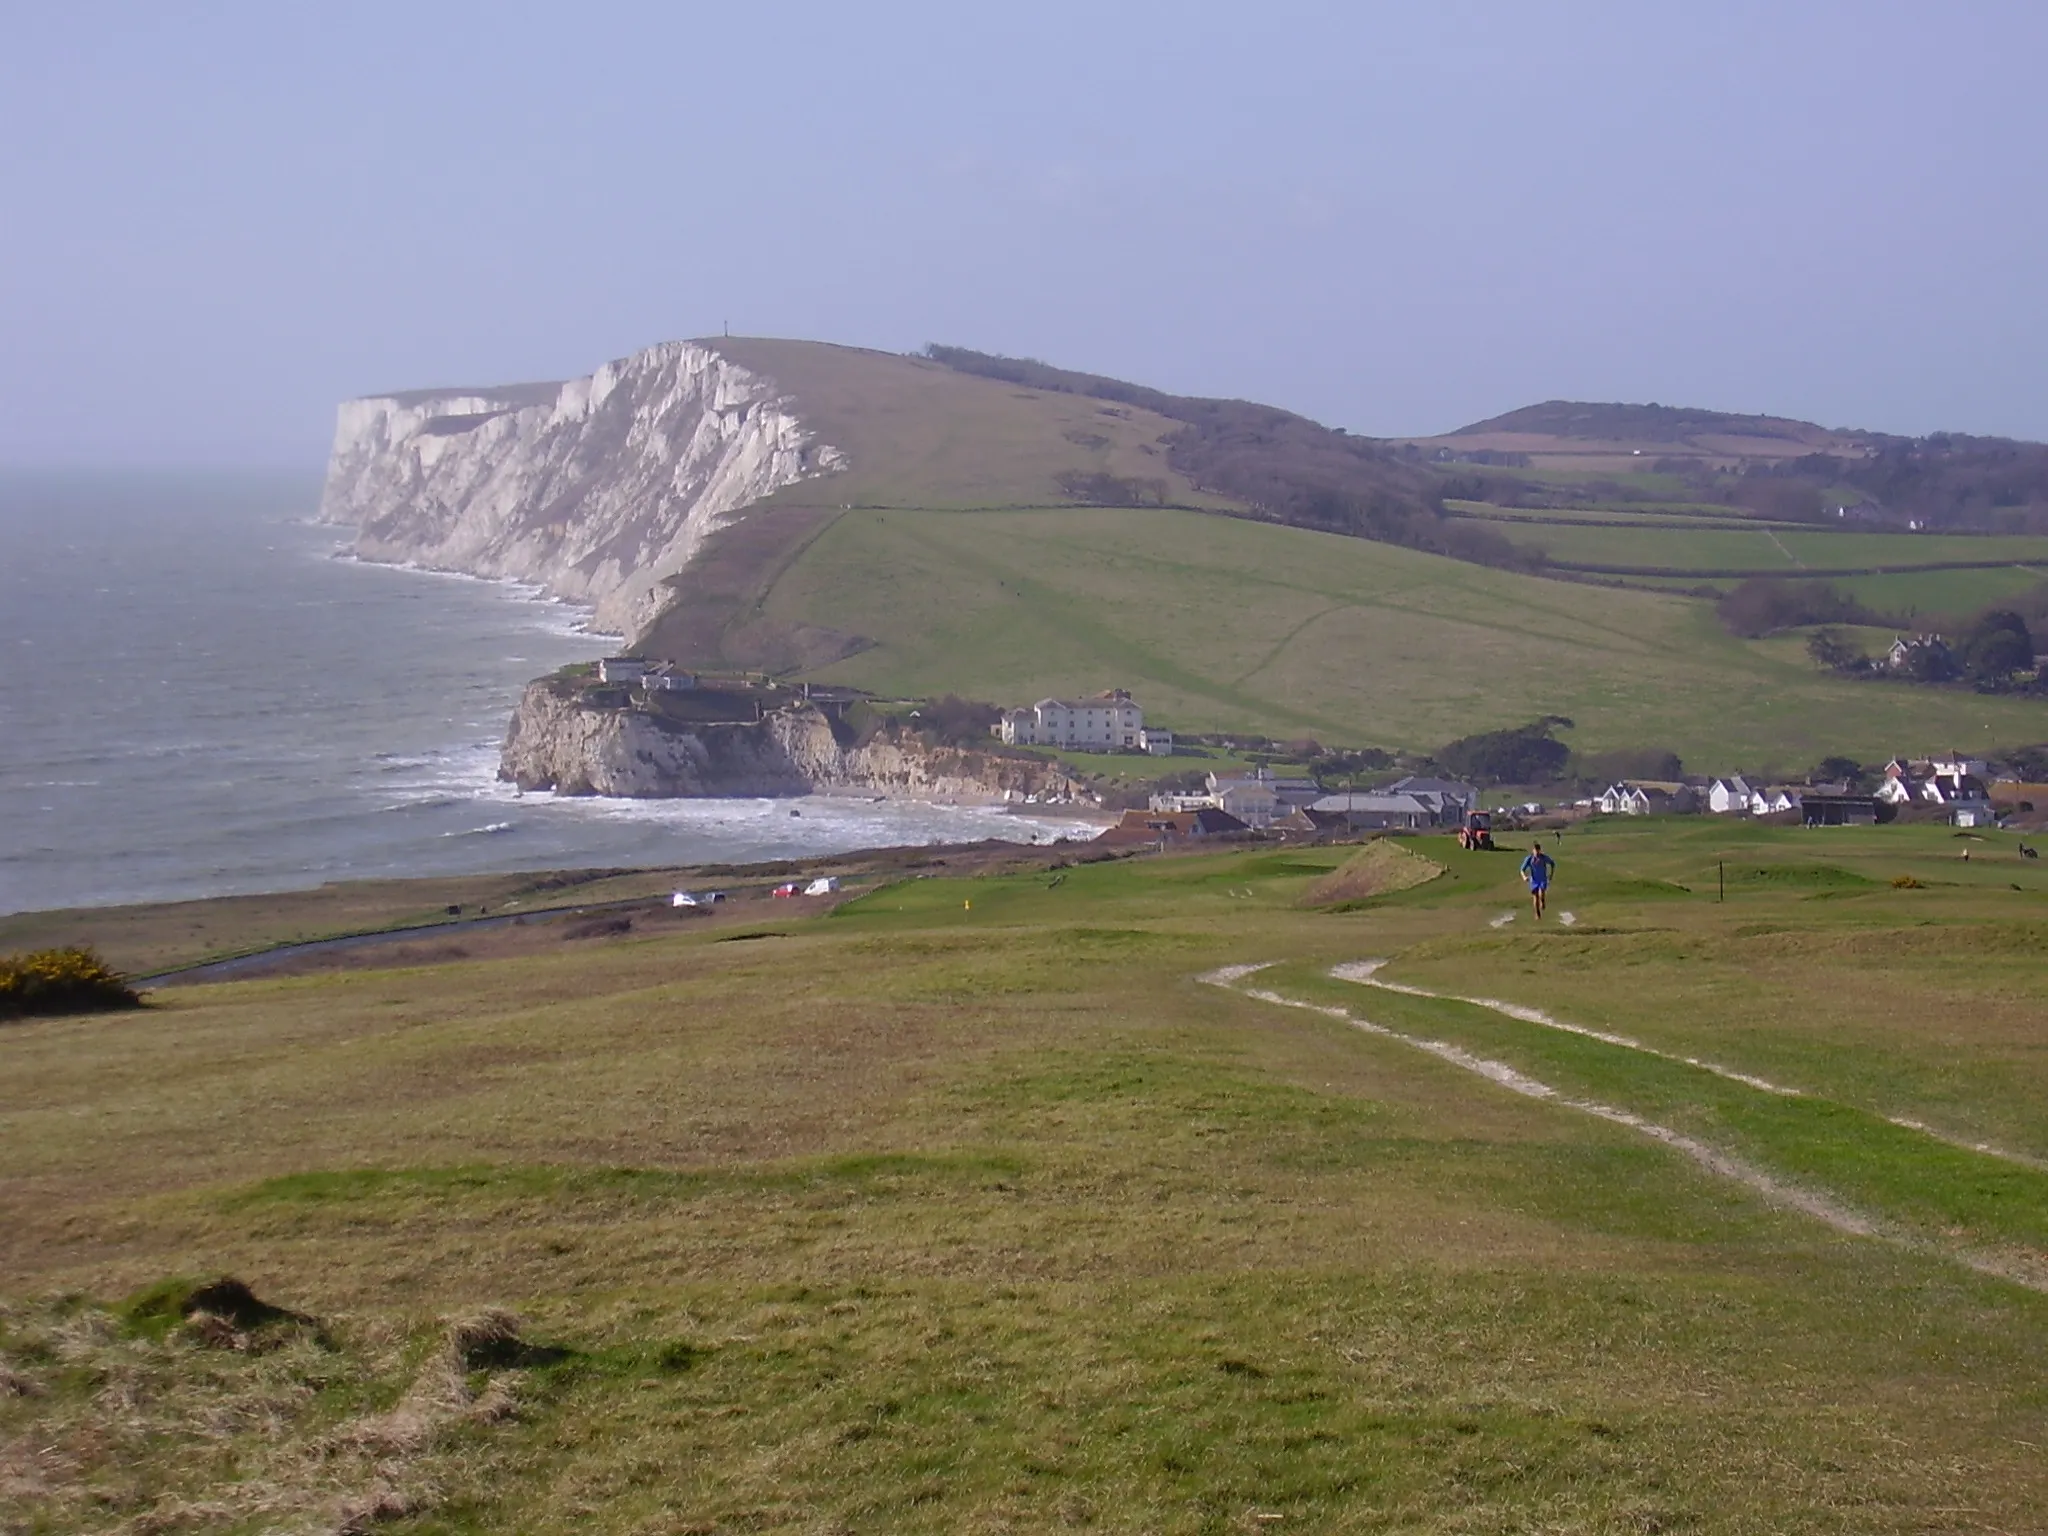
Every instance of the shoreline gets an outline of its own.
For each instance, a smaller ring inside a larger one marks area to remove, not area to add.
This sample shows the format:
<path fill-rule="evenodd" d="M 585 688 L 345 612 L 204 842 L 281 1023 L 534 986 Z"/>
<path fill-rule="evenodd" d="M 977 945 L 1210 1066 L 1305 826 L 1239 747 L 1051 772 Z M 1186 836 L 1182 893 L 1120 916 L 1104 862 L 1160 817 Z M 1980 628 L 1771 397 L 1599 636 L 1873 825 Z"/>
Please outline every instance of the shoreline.
<path fill-rule="evenodd" d="M 259 956 L 402 940 L 475 927 L 556 920 L 584 913 L 640 908 L 669 909 L 671 892 L 692 886 L 742 889 L 824 873 L 859 882 L 882 883 L 942 871 L 1088 859 L 1092 835 L 1030 844 L 995 838 L 824 851 L 796 858 L 535 869 L 458 875 L 425 875 L 331 881 L 305 888 L 26 911 L 0 915 L 0 954 L 81 944 L 96 950 L 120 971 L 152 983 L 211 967 L 237 968 Z"/>

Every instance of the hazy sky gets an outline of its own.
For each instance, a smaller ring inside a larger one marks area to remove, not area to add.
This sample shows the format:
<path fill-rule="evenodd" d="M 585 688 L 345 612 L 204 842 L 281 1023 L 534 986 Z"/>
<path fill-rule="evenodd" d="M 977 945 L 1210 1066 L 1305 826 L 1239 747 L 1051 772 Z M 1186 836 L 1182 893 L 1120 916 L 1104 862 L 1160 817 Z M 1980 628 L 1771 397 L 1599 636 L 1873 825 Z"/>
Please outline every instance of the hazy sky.
<path fill-rule="evenodd" d="M 742 4 L 100 4 L 0 0 L 0 463 L 321 462 L 338 399 L 385 388 L 569 376 L 659 339 L 732 330 L 910 349 L 934 339 L 1023 354 L 1184 391 L 1256 397 L 1370 434 L 1436 432 L 1540 398 L 1655 399 L 1909 432 L 1945 428 L 2048 437 L 2048 5 L 1775 0 L 1341 4 L 1015 0 Z"/>

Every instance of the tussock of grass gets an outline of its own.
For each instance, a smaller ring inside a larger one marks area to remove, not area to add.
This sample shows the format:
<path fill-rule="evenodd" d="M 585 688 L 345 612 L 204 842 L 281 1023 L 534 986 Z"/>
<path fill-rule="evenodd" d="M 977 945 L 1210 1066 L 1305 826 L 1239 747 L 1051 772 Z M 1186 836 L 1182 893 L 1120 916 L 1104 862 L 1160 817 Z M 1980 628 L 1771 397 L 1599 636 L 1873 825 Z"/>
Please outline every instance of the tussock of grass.
<path fill-rule="evenodd" d="M 1378 839 L 1366 845 L 1337 868 L 1311 884 L 1300 902 L 1305 907 L 1338 908 L 1421 885 L 1445 873 L 1442 865 L 1390 839 Z"/>

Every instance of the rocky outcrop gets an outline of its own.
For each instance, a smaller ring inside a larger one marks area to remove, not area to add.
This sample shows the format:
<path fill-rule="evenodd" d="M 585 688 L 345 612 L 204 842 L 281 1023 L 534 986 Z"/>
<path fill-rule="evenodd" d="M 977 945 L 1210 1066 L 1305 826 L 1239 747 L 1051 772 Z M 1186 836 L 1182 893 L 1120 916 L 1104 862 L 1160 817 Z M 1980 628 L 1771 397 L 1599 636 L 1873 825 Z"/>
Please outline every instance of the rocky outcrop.
<path fill-rule="evenodd" d="M 569 383 L 404 393 L 349 401 L 341 407 L 320 514 L 323 520 L 357 527 L 356 550 L 362 558 L 534 582 L 554 596 L 595 605 L 600 629 L 633 634 L 655 615 L 661 582 L 686 566 L 707 535 L 781 487 L 846 467 L 842 451 L 819 441 L 772 379 L 739 366 L 702 342 L 657 345 Z"/>
<path fill-rule="evenodd" d="M 913 737 L 876 736 L 863 742 L 843 739 L 823 710 L 804 704 L 769 711 L 759 721 L 678 726 L 639 709 L 595 705 L 573 688 L 545 678 L 528 686 L 516 711 L 501 755 L 500 778 L 524 789 L 638 798 L 800 795 L 819 792 L 854 791 L 926 800 L 987 802 L 1013 794 L 1066 795 L 1075 788 L 1058 766 L 1038 759 L 927 745 Z"/>

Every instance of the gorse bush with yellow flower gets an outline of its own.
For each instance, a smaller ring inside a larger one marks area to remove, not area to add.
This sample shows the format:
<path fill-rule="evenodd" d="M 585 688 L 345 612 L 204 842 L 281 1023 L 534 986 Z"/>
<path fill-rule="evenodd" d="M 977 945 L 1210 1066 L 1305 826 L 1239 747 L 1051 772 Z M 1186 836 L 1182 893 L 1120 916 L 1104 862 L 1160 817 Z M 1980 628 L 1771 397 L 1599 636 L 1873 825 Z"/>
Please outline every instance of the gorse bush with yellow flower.
<path fill-rule="evenodd" d="M 0 1020 L 96 1011 L 140 1006 L 141 998 L 122 976 L 89 949 L 76 947 L 44 950 L 0 959 Z"/>

